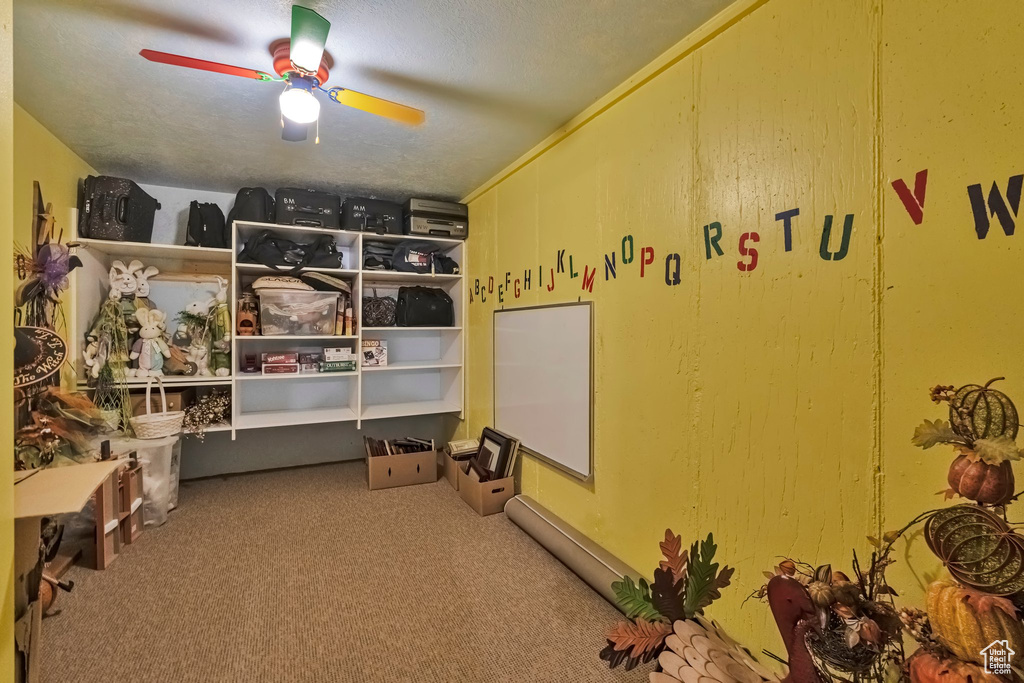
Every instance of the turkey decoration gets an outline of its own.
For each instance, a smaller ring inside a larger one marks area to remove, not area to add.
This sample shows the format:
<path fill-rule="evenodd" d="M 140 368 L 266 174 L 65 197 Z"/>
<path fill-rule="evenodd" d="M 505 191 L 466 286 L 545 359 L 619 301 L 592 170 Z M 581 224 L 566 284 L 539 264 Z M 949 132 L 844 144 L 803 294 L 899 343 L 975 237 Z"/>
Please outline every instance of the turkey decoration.
<path fill-rule="evenodd" d="M 324 88 L 329 76 L 329 59 L 324 50 L 331 23 L 313 10 L 296 5 L 292 7 L 291 38 L 279 41 L 273 45 L 275 76 L 268 72 L 146 49 L 140 51 L 140 55 L 149 61 L 268 82 L 284 83 L 285 87 L 280 96 L 282 138 L 287 141 L 302 141 L 307 139 L 309 126 L 319 121 L 320 102 L 316 95 L 322 91 L 330 101 L 413 126 L 421 125 L 425 119 L 424 111 L 341 87 Z"/>
<path fill-rule="evenodd" d="M 972 501 L 922 513 L 902 528 L 868 540 L 874 550 L 862 561 L 854 552 L 850 574 L 786 558 L 767 575 L 768 581 L 752 595 L 768 602 L 786 649 L 786 657 L 769 656 L 789 666 L 782 674 L 773 673 L 703 613 L 731 581 L 732 570 L 712 562 L 716 548 L 711 537 L 683 552 L 679 537 L 666 530 L 662 560 L 650 584 L 627 577 L 612 585 L 622 611 L 630 620 L 613 627 L 600 657 L 614 667 L 624 664 L 627 669 L 656 660 L 656 670 L 649 674 L 651 683 L 755 683 L 774 680 L 786 683 L 1001 683 L 1024 680 L 1024 539 L 1007 519 L 1007 506 L 1017 498 L 1011 464 L 1023 455 L 1015 441 L 1019 428 L 1017 408 L 1006 394 L 991 387 L 1000 377 L 983 385 L 937 386 L 929 391 L 933 402 L 949 404 L 948 420 L 927 420 L 916 430 L 911 443 L 925 449 L 944 443 L 954 448 L 945 497 L 959 496 Z M 896 591 L 885 581 L 895 542 L 921 523 L 926 544 L 950 574 L 928 584 L 925 610 L 895 606 Z"/>

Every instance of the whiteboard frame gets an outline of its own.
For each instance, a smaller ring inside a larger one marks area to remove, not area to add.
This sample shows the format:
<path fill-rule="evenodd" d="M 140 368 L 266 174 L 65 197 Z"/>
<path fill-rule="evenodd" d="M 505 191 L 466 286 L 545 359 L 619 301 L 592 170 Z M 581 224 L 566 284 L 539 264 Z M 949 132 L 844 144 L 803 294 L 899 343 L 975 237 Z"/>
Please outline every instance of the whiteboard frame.
<path fill-rule="evenodd" d="M 494 309 L 492 320 L 492 423 L 495 429 L 499 429 L 496 423 L 497 392 L 496 379 L 495 346 L 497 322 L 497 316 L 502 313 L 530 310 L 558 308 L 574 306 L 585 306 L 589 308 L 589 375 L 588 379 L 589 399 L 589 431 L 588 435 L 589 475 L 585 476 L 553 459 L 520 443 L 520 449 L 527 454 L 568 475 L 586 484 L 592 484 L 594 480 L 594 452 L 595 384 L 594 375 L 595 355 L 594 334 L 595 326 L 593 301 L 579 301 L 554 304 Z M 517 439 L 516 435 L 509 435 Z"/>

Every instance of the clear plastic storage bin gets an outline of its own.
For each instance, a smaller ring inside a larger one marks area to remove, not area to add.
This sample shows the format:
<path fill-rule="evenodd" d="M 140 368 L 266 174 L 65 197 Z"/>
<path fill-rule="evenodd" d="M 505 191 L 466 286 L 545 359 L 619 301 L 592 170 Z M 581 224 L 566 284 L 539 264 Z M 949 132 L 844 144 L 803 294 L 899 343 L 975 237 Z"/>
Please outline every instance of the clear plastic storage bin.
<path fill-rule="evenodd" d="M 260 323 L 262 334 L 268 336 L 291 335 L 333 335 L 335 331 L 338 299 L 338 293 L 284 289 L 263 289 L 259 291 L 260 311 Z"/>

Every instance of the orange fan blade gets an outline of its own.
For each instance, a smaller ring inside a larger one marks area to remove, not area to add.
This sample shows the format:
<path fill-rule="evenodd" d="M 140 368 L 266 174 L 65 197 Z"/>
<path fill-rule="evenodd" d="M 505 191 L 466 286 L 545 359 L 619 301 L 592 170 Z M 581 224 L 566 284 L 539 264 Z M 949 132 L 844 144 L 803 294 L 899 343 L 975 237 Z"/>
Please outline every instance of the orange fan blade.
<path fill-rule="evenodd" d="M 220 63 L 151 50 L 143 49 L 139 54 L 149 61 L 183 67 L 259 80 L 274 80 L 269 74 L 256 70 L 228 65 Z"/>
<path fill-rule="evenodd" d="M 351 90 L 340 88 L 333 88 L 328 91 L 330 99 L 340 104 L 413 126 L 421 125 L 425 120 L 425 113 L 418 109 Z"/>

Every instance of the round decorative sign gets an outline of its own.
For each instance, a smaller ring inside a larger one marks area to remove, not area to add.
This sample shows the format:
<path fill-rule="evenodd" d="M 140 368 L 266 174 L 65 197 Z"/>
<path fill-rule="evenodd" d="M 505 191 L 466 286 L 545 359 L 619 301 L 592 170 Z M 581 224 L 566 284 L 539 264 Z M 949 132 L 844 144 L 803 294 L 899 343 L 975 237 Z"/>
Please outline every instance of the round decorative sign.
<path fill-rule="evenodd" d="M 22 388 L 41 382 L 56 373 L 67 359 L 67 346 L 63 339 L 51 330 L 39 327 L 16 327 L 15 332 L 15 353 L 14 388 Z"/>

